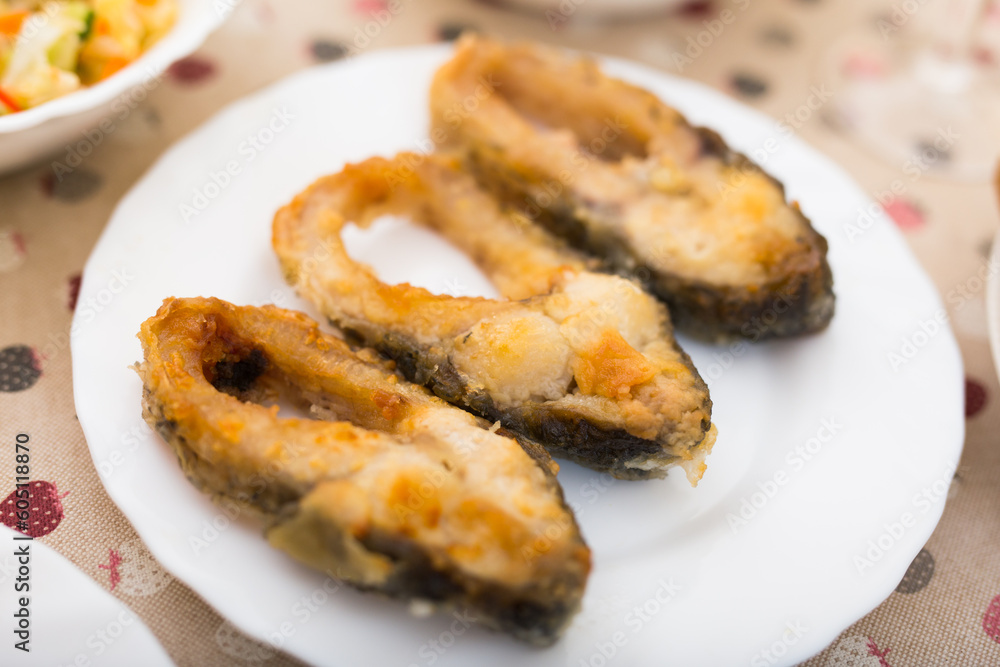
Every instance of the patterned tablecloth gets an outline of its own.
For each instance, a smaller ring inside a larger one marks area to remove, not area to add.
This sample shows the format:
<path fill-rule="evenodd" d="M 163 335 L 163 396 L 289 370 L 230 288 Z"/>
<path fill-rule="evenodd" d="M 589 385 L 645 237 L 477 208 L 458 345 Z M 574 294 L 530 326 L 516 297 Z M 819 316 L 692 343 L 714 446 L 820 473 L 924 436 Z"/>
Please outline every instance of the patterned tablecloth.
<path fill-rule="evenodd" d="M 723 90 L 776 119 L 789 119 L 800 135 L 844 166 L 875 197 L 903 174 L 839 135 L 816 78 L 818 63 L 841 33 L 891 13 L 893 5 L 865 0 L 720 0 L 688 4 L 682 11 L 604 24 L 585 22 L 572 9 L 586 0 L 566 0 L 564 12 L 546 17 L 506 11 L 498 5 L 456 0 L 403 0 L 402 11 L 383 27 L 376 21 L 387 4 L 382 0 L 246 0 L 197 54 L 175 65 L 162 83 L 97 146 L 69 147 L 52 161 L 80 161 L 59 179 L 50 161 L 0 179 L 0 442 L 12 442 L 19 429 L 31 432 L 33 478 L 52 483 L 51 523 L 43 540 L 131 607 L 146 622 L 178 665 L 295 665 L 295 660 L 244 637 L 184 586 L 159 568 L 105 492 L 74 413 L 68 334 L 82 268 L 117 201 L 170 144 L 203 122 L 222 106 L 303 67 L 344 57 L 362 39 L 366 49 L 448 40 L 467 28 L 507 37 L 522 37 L 628 57 L 677 72 Z M 945 297 L 966 364 L 967 441 L 941 523 L 890 598 L 847 630 L 809 666 L 1000 665 L 1000 445 L 992 428 L 1000 423 L 1000 400 L 987 337 L 983 276 L 991 269 L 986 257 L 997 222 L 996 198 L 987 184 L 959 185 L 934 179 L 932 170 L 915 180 L 909 175 L 904 193 L 885 205 Z M 736 19 L 726 24 L 712 22 L 727 8 Z M 13 480 L 0 477 L 0 497 L 13 489 Z M 122 434 L 124 444 L 142 434 Z"/>

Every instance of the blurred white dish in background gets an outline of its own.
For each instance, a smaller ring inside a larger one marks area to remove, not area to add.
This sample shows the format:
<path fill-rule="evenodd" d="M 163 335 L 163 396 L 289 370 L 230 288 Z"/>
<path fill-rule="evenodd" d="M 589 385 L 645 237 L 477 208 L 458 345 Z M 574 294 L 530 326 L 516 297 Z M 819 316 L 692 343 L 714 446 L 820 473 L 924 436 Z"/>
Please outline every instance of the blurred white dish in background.
<path fill-rule="evenodd" d="M 149 629 L 136 614 L 60 554 L 39 540 L 17 541 L 19 534 L 0 524 L 0 543 L 4 544 L 0 558 L 0 584 L 5 592 L 0 598 L 0 612 L 4 619 L 12 619 L 20 611 L 19 596 L 29 597 L 30 631 L 29 653 L 25 653 L 13 647 L 21 639 L 7 631 L 7 641 L 0 648 L 0 664 L 15 667 L 51 667 L 55 665 L 89 665 L 93 667 L 130 667 L 139 664 L 149 667 L 169 667 L 173 663 Z M 14 578 L 20 565 L 15 550 L 26 545 L 30 556 L 30 591 L 14 591 Z"/>
<path fill-rule="evenodd" d="M 113 132 L 116 124 L 120 122 L 160 84 L 159 78 L 172 63 L 194 52 L 206 38 L 228 15 L 239 0 L 178 0 L 179 11 L 176 24 L 166 35 L 137 60 L 100 83 L 76 91 L 24 111 L 0 117 L 0 175 L 43 159 L 63 147 L 82 142 L 88 144 L 87 155 L 100 142 L 97 138 Z"/>
<path fill-rule="evenodd" d="M 501 0 L 496 4 L 513 8 L 526 9 L 544 14 L 550 23 L 560 24 L 573 17 L 590 19 L 614 17 L 618 18 L 668 10 L 682 6 L 688 0 Z"/>
<path fill-rule="evenodd" d="M 988 327 L 991 350 L 998 376 L 1000 376 L 1000 269 L 1000 231 L 998 231 L 993 242 L 989 264 L 989 272 L 985 295 Z"/>

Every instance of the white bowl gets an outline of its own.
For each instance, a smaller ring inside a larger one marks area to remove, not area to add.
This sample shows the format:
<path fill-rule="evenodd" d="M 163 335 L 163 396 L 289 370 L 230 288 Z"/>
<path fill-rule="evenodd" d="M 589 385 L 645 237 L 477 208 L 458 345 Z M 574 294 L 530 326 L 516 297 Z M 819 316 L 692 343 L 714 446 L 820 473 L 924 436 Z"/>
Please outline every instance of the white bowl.
<path fill-rule="evenodd" d="M 103 120 L 112 116 L 119 117 L 127 110 L 131 111 L 158 85 L 164 71 L 174 62 L 194 52 L 206 38 L 226 17 L 240 0 L 178 0 L 179 13 L 176 25 L 146 53 L 116 74 L 101 82 L 21 112 L 0 117 L 0 175 L 42 159 L 60 149 L 79 142 L 89 143 L 91 151 L 97 142 L 95 133 L 109 133 L 107 120 L 103 130 L 99 126 Z"/>

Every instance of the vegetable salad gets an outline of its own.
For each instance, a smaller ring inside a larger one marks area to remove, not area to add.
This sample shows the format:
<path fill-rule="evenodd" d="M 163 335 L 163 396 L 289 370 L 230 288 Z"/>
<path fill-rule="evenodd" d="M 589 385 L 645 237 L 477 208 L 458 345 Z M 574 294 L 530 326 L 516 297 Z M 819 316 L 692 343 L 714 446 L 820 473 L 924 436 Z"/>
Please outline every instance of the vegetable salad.
<path fill-rule="evenodd" d="M 81 88 L 104 80 L 136 59 L 172 27 L 177 15 L 177 0 L 0 0 L 0 116 L 25 110 Z"/>

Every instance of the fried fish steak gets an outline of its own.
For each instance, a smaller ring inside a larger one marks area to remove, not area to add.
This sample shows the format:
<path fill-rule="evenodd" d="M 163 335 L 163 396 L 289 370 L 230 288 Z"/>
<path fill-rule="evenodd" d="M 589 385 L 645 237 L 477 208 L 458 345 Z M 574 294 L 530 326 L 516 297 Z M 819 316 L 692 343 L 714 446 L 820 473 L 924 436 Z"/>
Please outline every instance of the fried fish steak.
<path fill-rule="evenodd" d="M 364 589 L 443 606 L 464 605 L 485 624 L 537 645 L 553 643 L 578 609 L 590 568 L 590 554 L 553 474 L 556 467 L 543 449 L 490 430 L 490 424 L 433 396 L 427 390 L 399 379 L 372 349 L 355 353 L 343 341 L 323 332 L 305 315 L 273 307 L 238 307 L 215 298 L 168 299 L 140 330 L 145 360 L 136 367 L 144 383 L 143 416 L 175 450 L 189 479 L 203 491 L 230 499 L 264 518 L 268 542 L 304 563 Z M 281 418 L 277 407 L 258 404 L 279 391 L 309 406 L 321 419 Z"/>
<path fill-rule="evenodd" d="M 683 116 L 651 93 L 603 74 L 594 62 L 550 48 L 524 43 L 508 45 L 469 35 L 458 42 L 453 58 L 437 71 L 431 87 L 432 139 L 445 150 L 461 150 L 479 181 L 531 218 L 579 247 L 600 257 L 608 270 L 637 277 L 669 305 L 676 327 L 704 339 L 718 341 L 741 337 L 756 339 L 797 335 L 825 329 L 834 314 L 832 275 L 826 259 L 827 244 L 794 203 L 787 204 L 783 186 L 743 155 L 730 149 L 716 132 L 689 124 Z"/>
<path fill-rule="evenodd" d="M 442 157 L 402 154 L 391 160 L 373 158 L 317 181 L 276 214 L 272 241 L 288 282 L 330 320 L 396 361 L 407 378 L 431 389 L 439 396 L 544 445 L 551 453 L 624 479 L 662 477 L 671 466 L 682 466 L 693 486 L 701 477 L 716 434 L 707 387 L 687 356 L 675 341 L 666 307 L 630 279 L 588 271 L 581 256 L 556 242 L 542 230 L 507 212 L 452 161 Z M 387 285 L 347 254 L 341 239 L 342 228 L 351 221 L 362 227 L 385 214 L 400 214 L 445 234 L 477 262 L 511 300 L 437 295 L 409 284 Z"/>

